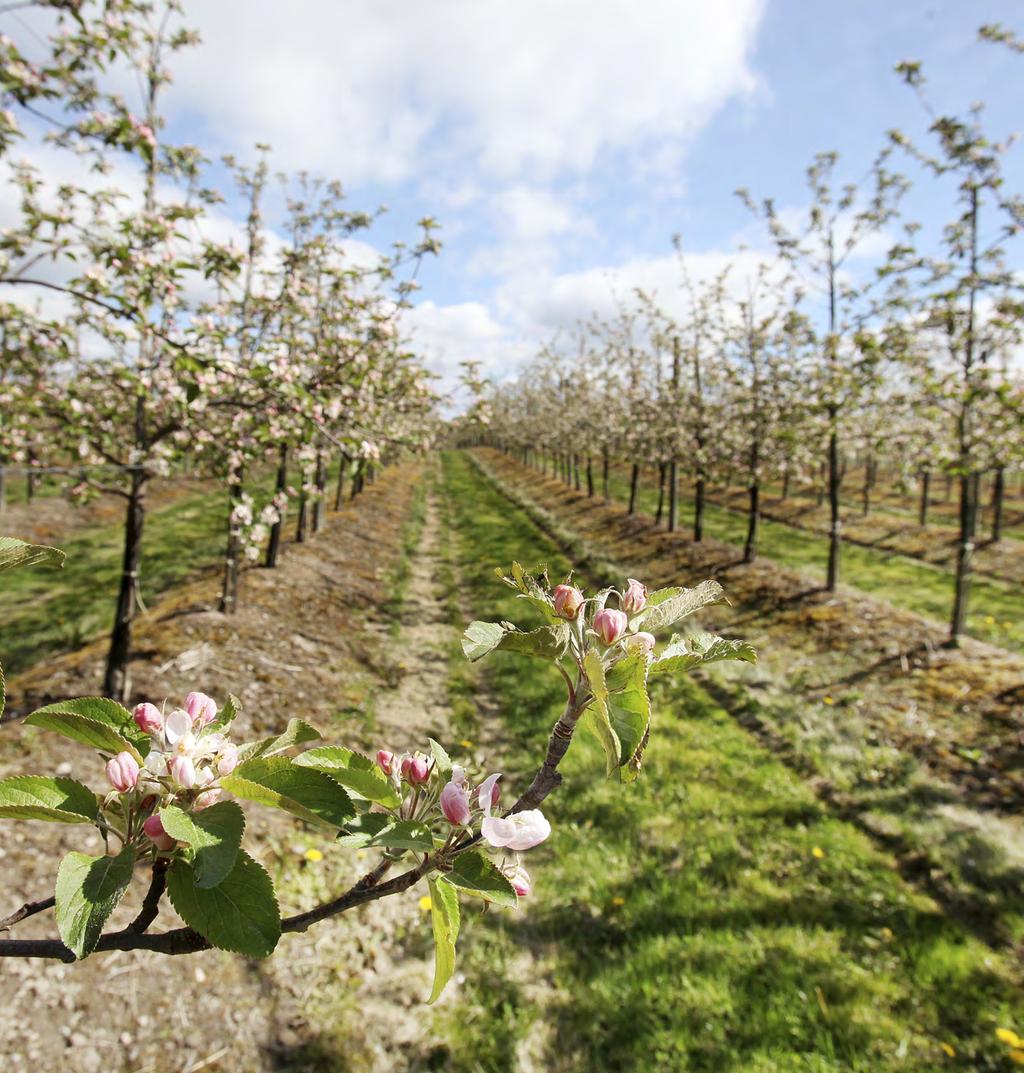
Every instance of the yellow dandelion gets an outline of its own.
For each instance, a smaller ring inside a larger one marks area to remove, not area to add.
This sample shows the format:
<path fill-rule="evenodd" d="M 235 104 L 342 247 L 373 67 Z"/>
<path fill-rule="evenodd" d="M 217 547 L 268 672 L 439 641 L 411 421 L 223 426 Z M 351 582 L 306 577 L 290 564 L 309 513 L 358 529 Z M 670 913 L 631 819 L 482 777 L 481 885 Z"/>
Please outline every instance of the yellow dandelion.
<path fill-rule="evenodd" d="M 1010 1047 L 1015 1048 L 1024 1048 L 1024 1039 L 1017 1035 L 1015 1031 L 1005 1028 L 997 1028 L 995 1034 L 1000 1041 Z"/>
<path fill-rule="evenodd" d="M 893 930 L 888 927 L 883 927 L 881 931 L 881 935 L 884 941 L 888 942 L 892 940 L 894 936 Z"/>
<path fill-rule="evenodd" d="M 430 911 L 432 907 L 432 901 L 430 895 L 425 895 L 419 898 L 418 904 L 421 911 L 426 912 Z"/>
<path fill-rule="evenodd" d="M 1008 1055 L 1011 1061 L 1019 1065 L 1024 1065 L 1024 1050 L 1018 1049 L 1014 1049 L 1008 1052 Z"/>
<path fill-rule="evenodd" d="M 985 624 L 989 626 L 995 625 L 996 621 L 995 617 L 991 615 L 986 615 L 984 619 Z"/>
<path fill-rule="evenodd" d="M 821 859 L 825 857 L 825 851 L 821 847 L 815 846 L 812 850 L 812 856 L 817 859 Z"/>
<path fill-rule="evenodd" d="M 468 739 L 464 739 L 460 742 L 460 746 L 465 749 L 471 749 L 473 746 L 473 742 Z"/>
<path fill-rule="evenodd" d="M 620 907 L 625 904 L 625 899 L 620 896 L 615 896 L 611 899 L 611 903 L 613 906 Z"/>
<path fill-rule="evenodd" d="M 1014 624 L 1011 620 L 1006 620 L 1001 623 L 1001 625 L 1004 630 L 1008 630 L 1012 628 Z"/>
<path fill-rule="evenodd" d="M 315 863 L 319 862 L 323 860 L 323 854 L 319 849 L 312 848 L 305 851 L 304 857 L 307 861 Z"/>
<path fill-rule="evenodd" d="M 833 698 L 830 696 L 824 696 L 823 699 L 823 703 L 827 705 L 832 705 L 835 703 Z"/>
<path fill-rule="evenodd" d="M 940 1042 L 940 1048 L 948 1057 L 952 1058 L 956 1056 L 955 1048 L 950 1044 L 946 1042 Z"/>

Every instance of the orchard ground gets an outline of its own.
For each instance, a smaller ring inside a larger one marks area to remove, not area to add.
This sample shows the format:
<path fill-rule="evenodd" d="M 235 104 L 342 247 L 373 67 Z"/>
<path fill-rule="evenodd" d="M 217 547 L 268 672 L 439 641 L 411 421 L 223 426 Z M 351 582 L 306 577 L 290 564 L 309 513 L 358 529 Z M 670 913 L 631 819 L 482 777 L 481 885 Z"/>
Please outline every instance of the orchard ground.
<path fill-rule="evenodd" d="M 564 788 L 546 804 L 555 834 L 530 860 L 536 890 L 518 914 L 465 912 L 458 976 L 436 1009 L 424 1007 L 430 976 L 429 920 L 417 889 L 283 942 L 273 959 L 256 964 L 214 951 L 179 960 L 138 953 L 95 957 L 81 966 L 4 963 L 13 996 L 1 1037 L 11 1068 L 229 1070 L 676 1071 L 1011 1069 L 1015 1062 L 996 1029 L 1024 1030 L 1021 966 L 1020 707 L 1024 660 L 1003 649 L 970 640 L 959 653 L 940 649 L 941 629 L 900 601 L 850 590 L 829 597 L 783 560 L 739 566 L 735 547 L 710 539 L 702 548 L 568 489 L 494 452 L 447 454 L 442 467 L 408 463 L 390 468 L 307 545 L 291 547 L 278 571 L 246 571 L 240 609 L 231 619 L 215 612 L 221 525 L 205 530 L 193 496 L 169 497 L 150 518 L 151 534 L 189 533 L 198 579 L 170 578 L 139 622 L 132 673 L 138 699 L 174 697 L 213 679 L 241 696 L 248 730 L 269 732 L 297 713 L 362 749 L 416 747 L 430 734 L 502 771 L 518 787 L 532 769 L 562 700 L 558 676 L 525 674 L 523 660 L 500 655 L 482 669 L 463 662 L 457 637 L 468 618 L 530 618 L 492 571 L 515 558 L 596 585 L 634 575 L 656 583 L 718 576 L 734 604 L 702 616 L 702 623 L 756 643 L 760 664 L 657 691 L 654 736 L 641 782 L 629 788 L 605 782 L 596 746 L 581 738 L 570 751 Z M 247 843 L 276 876 L 283 903 L 298 909 L 341 885 L 365 865 L 312 831 L 252 809 Z M 12 709 L 22 712 L 52 697 L 96 693 L 104 654 L 101 638 L 31 666 L 32 620 L 15 627 L 25 669 L 10 681 Z M 3 858 L 10 908 L 49 891 L 58 854 L 76 838 L 23 822 L 9 828 Z M 0 762 L 4 775 L 69 764 L 77 776 L 96 781 L 90 756 L 9 724 L 1 731 Z M 115 530 L 98 517 L 51 533 L 71 554 L 108 554 Z M 44 915 L 18 927 L 18 934 L 45 934 L 53 924 Z M 88 614 L 100 586 L 79 591 L 78 614 Z M 39 570 L 28 575 L 41 592 L 61 576 Z"/>

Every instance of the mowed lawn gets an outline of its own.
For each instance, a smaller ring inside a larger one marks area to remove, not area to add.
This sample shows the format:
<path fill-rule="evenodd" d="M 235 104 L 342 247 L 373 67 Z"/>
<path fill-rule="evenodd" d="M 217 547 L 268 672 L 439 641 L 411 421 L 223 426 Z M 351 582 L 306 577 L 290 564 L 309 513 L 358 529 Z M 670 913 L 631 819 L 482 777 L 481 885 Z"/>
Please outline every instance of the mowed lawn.
<path fill-rule="evenodd" d="M 525 910 L 515 915 L 491 913 L 465 927 L 459 953 L 468 978 L 457 1006 L 437 1012 L 449 1051 L 441 1068 L 477 1073 L 520 1069 L 525 1055 L 537 1067 L 556 1071 L 773 1071 L 1005 1070 L 1015 1068 L 1011 1049 L 996 1037 L 997 1028 L 1024 1030 L 1024 990 L 1010 958 L 986 946 L 900 878 L 893 861 L 853 827 L 831 815 L 803 782 L 763 749 L 693 681 L 656 690 L 654 733 L 641 780 L 631 787 L 605 780 L 599 748 L 584 736 L 575 741 L 564 766 L 565 784 L 544 806 L 554 828 L 550 841 L 526 857 L 536 885 Z M 533 567 L 546 562 L 557 579 L 569 566 L 529 520 L 494 489 L 462 454 L 448 453 L 443 465 L 462 595 L 477 617 L 532 622 L 530 607 L 494 578 L 493 569 L 516 558 Z M 485 678 L 502 713 L 496 729 L 510 794 L 520 790 L 538 763 L 565 690 L 552 667 L 501 654 L 486 664 Z"/>

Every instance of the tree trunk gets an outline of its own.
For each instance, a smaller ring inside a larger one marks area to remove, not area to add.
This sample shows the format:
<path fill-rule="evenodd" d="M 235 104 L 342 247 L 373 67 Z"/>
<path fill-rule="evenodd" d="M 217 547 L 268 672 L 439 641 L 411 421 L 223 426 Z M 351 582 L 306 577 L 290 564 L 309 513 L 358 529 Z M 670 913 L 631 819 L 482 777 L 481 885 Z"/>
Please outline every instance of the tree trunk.
<path fill-rule="evenodd" d="M 635 461 L 632 465 L 630 487 L 630 491 L 628 512 L 631 516 L 636 510 L 639 480 L 639 465 Z"/>
<path fill-rule="evenodd" d="M 586 460 L 586 472 L 587 492 L 588 498 L 593 498 L 595 489 L 594 485 L 593 464 L 592 456 L 588 453 Z"/>
<path fill-rule="evenodd" d="M 334 504 L 334 511 L 340 511 L 343 502 L 344 490 L 344 480 L 345 470 L 348 463 L 348 458 L 343 452 L 339 454 L 339 465 Z"/>
<path fill-rule="evenodd" d="M 921 474 L 921 490 L 919 508 L 919 526 L 923 527 L 927 525 L 929 504 L 930 504 L 930 495 L 931 473 L 929 469 L 924 469 Z"/>
<path fill-rule="evenodd" d="M 675 532 L 678 524 L 678 465 L 676 461 L 672 460 L 669 465 L 669 499 L 668 532 Z"/>
<path fill-rule="evenodd" d="M 363 490 L 365 482 L 365 462 L 361 459 L 357 465 L 357 469 L 352 481 L 352 486 L 350 494 L 350 500 L 355 499 Z"/>
<path fill-rule="evenodd" d="M 790 471 L 788 468 L 784 471 L 781 497 L 781 501 L 784 502 L 789 499 L 791 475 Z"/>
<path fill-rule="evenodd" d="M 125 518 L 123 558 L 118 597 L 113 627 L 111 633 L 104 678 L 104 695 L 127 704 L 131 685 L 128 671 L 133 621 L 138 597 L 139 571 L 141 559 L 141 546 L 145 517 L 144 498 L 147 478 L 143 471 L 135 469 L 132 473 Z"/>
<path fill-rule="evenodd" d="M 993 543 L 1000 541 L 1002 536 L 1005 490 L 1005 474 L 1003 466 L 998 466 L 995 472 L 992 497 L 992 520 L 991 539 Z"/>
<path fill-rule="evenodd" d="M 699 475 L 695 485 L 694 508 L 694 520 L 693 539 L 696 544 L 702 542 L 704 531 L 705 493 L 705 481 L 703 475 Z"/>
<path fill-rule="evenodd" d="M 838 436 L 834 429 L 830 434 L 828 450 L 828 491 L 830 518 L 829 537 L 829 550 L 826 581 L 826 589 L 830 592 L 835 591 L 838 583 L 841 536 L 840 495 L 841 476 L 839 463 Z M 835 414 L 831 416 L 834 422 Z"/>
<path fill-rule="evenodd" d="M 225 568 L 219 605 L 219 611 L 226 614 L 232 614 L 236 611 L 241 545 L 241 527 L 236 517 L 236 509 L 242 501 L 243 485 L 243 468 L 239 466 L 233 469 L 229 478 L 229 509 L 228 536 L 225 559 Z"/>
<path fill-rule="evenodd" d="M 284 517 L 284 507 L 282 506 L 279 518 L 272 526 L 266 554 L 265 564 L 268 569 L 276 567 L 280 547 Z M 287 470 L 288 448 L 283 444 L 280 448 L 280 454 L 276 482 L 276 497 L 280 502 L 287 487 Z"/>
<path fill-rule="evenodd" d="M 602 492 L 605 505 L 610 503 L 610 490 L 609 479 L 610 459 L 607 449 L 603 449 L 602 454 Z"/>
<path fill-rule="evenodd" d="M 573 451 L 572 459 L 574 478 L 574 487 L 577 492 L 581 491 L 582 487 L 579 459 L 579 454 Z"/>
<path fill-rule="evenodd" d="M 326 464 L 323 452 L 318 450 L 316 460 L 316 474 L 315 479 L 317 492 L 313 508 L 313 523 L 312 528 L 314 533 L 318 533 L 323 529 L 326 512 L 326 485 L 327 475 Z"/>
<path fill-rule="evenodd" d="M 302 543 L 306 540 L 308 529 L 308 497 L 304 487 L 300 492 L 298 514 L 295 538 L 295 543 Z"/>
<path fill-rule="evenodd" d="M 753 478 L 749 487 L 748 525 L 743 558 L 743 563 L 751 563 L 756 559 L 760 520 L 759 505 L 759 495 L 760 487 L 758 478 Z"/>
<path fill-rule="evenodd" d="M 662 462 L 659 465 L 659 491 L 658 504 L 656 512 L 655 523 L 660 526 L 664 512 L 666 485 L 666 472 L 667 468 L 666 463 Z"/>
<path fill-rule="evenodd" d="M 7 504 L 6 466 L 0 466 L 0 511 L 5 511 Z"/>
<path fill-rule="evenodd" d="M 872 485 L 872 460 L 869 458 L 865 466 L 864 479 L 862 489 L 862 516 L 866 518 L 870 512 L 870 500 Z"/>
<path fill-rule="evenodd" d="M 974 541 L 976 531 L 978 475 L 967 473 L 960 476 L 959 521 L 960 525 L 955 582 L 954 603 L 950 627 L 950 643 L 956 646 L 965 627 L 973 561 Z"/>

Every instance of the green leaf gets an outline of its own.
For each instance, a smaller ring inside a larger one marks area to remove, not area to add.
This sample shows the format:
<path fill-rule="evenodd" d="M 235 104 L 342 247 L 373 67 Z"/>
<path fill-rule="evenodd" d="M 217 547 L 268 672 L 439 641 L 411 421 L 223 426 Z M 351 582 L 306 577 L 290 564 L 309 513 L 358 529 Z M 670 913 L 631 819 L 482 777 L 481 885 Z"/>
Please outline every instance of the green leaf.
<path fill-rule="evenodd" d="M 222 788 L 238 797 L 258 803 L 279 808 L 311 823 L 342 828 L 355 813 L 351 800 L 343 788 L 329 776 L 312 768 L 298 766 L 290 757 L 260 757 L 243 762 L 229 775 L 219 780 Z"/>
<path fill-rule="evenodd" d="M 395 820 L 392 816 L 381 813 L 366 813 L 348 822 L 337 840 L 340 845 L 350 848 L 360 848 L 375 847 L 387 849 L 412 850 L 419 852 L 430 852 L 434 847 L 434 840 L 430 827 L 418 821 L 408 820 Z"/>
<path fill-rule="evenodd" d="M 432 991 L 428 1002 L 433 1003 L 441 994 L 454 972 L 456 943 L 460 925 L 460 913 L 457 894 L 454 887 L 443 878 L 428 880 L 431 902 L 432 926 L 435 945 L 435 971 Z"/>
<path fill-rule="evenodd" d="M 69 852 L 62 860 L 58 869 L 55 891 L 55 907 L 58 932 L 63 943 L 81 960 L 94 950 L 107 920 L 120 901 L 131 879 L 135 862 L 135 849 L 129 846 L 115 857 L 94 857 L 78 852 Z"/>
<path fill-rule="evenodd" d="M 274 755 L 297 745 L 316 740 L 321 740 L 321 733 L 303 720 L 292 718 L 282 733 L 259 742 L 246 743 L 239 751 L 239 755 L 245 760 Z"/>
<path fill-rule="evenodd" d="M 41 776 L 15 776 L 0 780 L 0 817 L 67 823 L 81 823 L 94 822 L 99 814 L 96 796 L 86 785 L 69 778 L 53 778 Z"/>
<path fill-rule="evenodd" d="M 453 764 L 447 751 L 434 739 L 427 738 L 429 745 L 438 773 L 442 776 L 447 777 L 453 771 Z"/>
<path fill-rule="evenodd" d="M 652 605 L 649 598 L 648 604 L 642 613 L 634 617 L 632 624 L 636 624 L 636 628 L 653 633 L 666 629 L 681 619 L 704 607 L 720 602 L 724 599 L 723 587 L 715 580 L 706 580 L 693 588 L 680 590 L 664 598 Z M 661 597 L 662 593 L 670 590 L 658 590 L 655 596 Z"/>
<path fill-rule="evenodd" d="M 397 808 L 401 802 L 401 797 L 391 782 L 376 763 L 367 757 L 341 746 L 327 746 L 310 750 L 297 756 L 294 761 L 297 766 L 308 767 L 327 774 L 358 798 L 376 803 L 388 809 Z"/>
<path fill-rule="evenodd" d="M 64 552 L 59 549 L 47 546 L 30 544 L 16 538 L 0 536 L 0 572 L 40 564 L 62 567 L 66 557 Z"/>
<path fill-rule="evenodd" d="M 188 843 L 195 852 L 193 866 L 196 886 L 205 889 L 215 887 L 230 874 L 238 854 L 245 827 L 245 816 L 237 802 L 223 801 L 196 812 L 188 813 L 173 805 L 160 811 L 160 819 L 167 834 L 179 841 Z"/>
<path fill-rule="evenodd" d="M 542 658 L 558 658 L 564 650 L 569 628 L 567 623 L 543 627 L 527 632 L 518 630 L 511 624 L 477 621 L 470 622 L 462 638 L 462 646 L 465 656 L 473 663 L 499 648 Z"/>
<path fill-rule="evenodd" d="M 493 903 L 510 908 L 515 908 L 518 904 L 518 897 L 508 878 L 482 853 L 475 851 L 467 851 L 457 856 L 445 878 L 459 888 Z"/>
<path fill-rule="evenodd" d="M 725 660 L 737 660 L 753 663 L 757 660 L 756 652 L 750 644 L 741 640 L 723 638 L 709 632 L 699 631 L 687 637 L 675 635 L 658 658 L 652 662 L 649 671 L 651 675 L 689 670 L 697 666 Z"/>
<path fill-rule="evenodd" d="M 267 957 L 274 951 L 281 934 L 280 913 L 272 881 L 263 867 L 243 850 L 238 853 L 232 871 L 215 887 L 205 888 L 197 884 L 193 866 L 182 859 L 176 859 L 169 870 L 167 888 L 172 905 L 186 923 L 216 947 L 256 958 Z"/>
<path fill-rule="evenodd" d="M 594 649 L 590 649 L 584 659 L 584 670 L 594 698 L 580 719 L 581 726 L 591 731 L 604 749 L 606 760 L 606 774 L 610 775 L 619 766 L 621 750 L 619 740 L 610 722 L 608 712 L 608 690 L 600 654 Z"/>
<path fill-rule="evenodd" d="M 617 661 L 607 672 L 606 679 L 608 690 L 608 719 L 620 743 L 620 766 L 629 764 L 639 749 L 646 733 L 650 718 L 650 704 L 646 688 L 647 666 L 647 653 L 634 649 Z"/>
<path fill-rule="evenodd" d="M 131 752 L 141 764 L 142 756 L 139 750 L 131 740 L 108 722 L 78 714 L 68 709 L 52 710 L 56 706 L 34 712 L 24 720 L 25 724 L 53 731 L 92 747 L 104 753 L 114 755 L 124 751 Z"/>
<path fill-rule="evenodd" d="M 207 729 L 209 731 L 223 731 L 231 724 L 238 714 L 241 709 L 241 705 L 237 698 L 229 694 L 228 699 L 218 712 L 214 720 Z"/>

